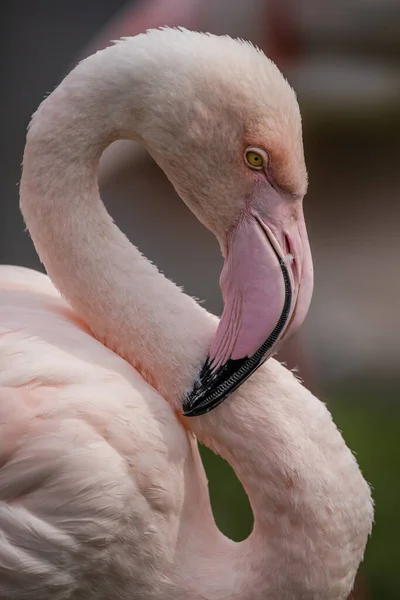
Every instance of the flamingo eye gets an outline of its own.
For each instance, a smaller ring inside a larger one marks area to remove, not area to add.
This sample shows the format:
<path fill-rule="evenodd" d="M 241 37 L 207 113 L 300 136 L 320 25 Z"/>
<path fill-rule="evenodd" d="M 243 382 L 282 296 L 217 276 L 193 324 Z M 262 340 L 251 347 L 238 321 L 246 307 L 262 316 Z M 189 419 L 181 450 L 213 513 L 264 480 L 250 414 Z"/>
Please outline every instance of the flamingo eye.
<path fill-rule="evenodd" d="M 247 166 L 255 170 L 261 170 L 265 167 L 267 159 L 266 153 L 262 150 L 258 148 L 247 148 L 244 155 L 245 162 Z"/>

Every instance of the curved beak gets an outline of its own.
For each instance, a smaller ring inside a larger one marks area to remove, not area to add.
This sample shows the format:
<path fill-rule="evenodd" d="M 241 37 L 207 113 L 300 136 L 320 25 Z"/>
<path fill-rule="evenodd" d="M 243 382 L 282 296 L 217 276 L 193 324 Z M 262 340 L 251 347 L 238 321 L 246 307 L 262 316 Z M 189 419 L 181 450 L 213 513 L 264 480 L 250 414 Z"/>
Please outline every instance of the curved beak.
<path fill-rule="evenodd" d="M 311 299 L 313 286 L 313 272 L 311 255 L 301 203 L 291 201 L 270 186 L 267 197 L 254 198 L 249 208 L 243 213 L 228 240 L 226 257 L 220 280 L 224 303 L 224 310 L 207 359 L 190 393 L 183 403 L 184 416 L 197 416 L 208 412 L 217 406 L 242 384 L 254 371 L 278 350 L 283 339 L 298 329 L 307 314 Z"/>

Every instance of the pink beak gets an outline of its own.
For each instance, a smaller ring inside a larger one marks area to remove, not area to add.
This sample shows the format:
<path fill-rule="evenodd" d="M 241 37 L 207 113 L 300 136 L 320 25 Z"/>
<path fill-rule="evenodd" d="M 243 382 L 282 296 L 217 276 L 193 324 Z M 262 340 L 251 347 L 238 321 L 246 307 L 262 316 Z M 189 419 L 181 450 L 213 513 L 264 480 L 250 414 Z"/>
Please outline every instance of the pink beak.
<path fill-rule="evenodd" d="M 270 186 L 266 195 L 259 192 L 252 200 L 248 209 L 244 211 L 228 240 L 226 257 L 220 280 L 224 303 L 224 311 L 206 362 L 194 387 L 184 404 L 184 415 L 195 416 L 208 412 L 217 406 L 245 381 L 258 367 L 277 351 L 283 339 L 296 330 L 303 322 L 310 304 L 313 286 L 313 272 L 311 255 L 301 203 L 286 196 Z"/>

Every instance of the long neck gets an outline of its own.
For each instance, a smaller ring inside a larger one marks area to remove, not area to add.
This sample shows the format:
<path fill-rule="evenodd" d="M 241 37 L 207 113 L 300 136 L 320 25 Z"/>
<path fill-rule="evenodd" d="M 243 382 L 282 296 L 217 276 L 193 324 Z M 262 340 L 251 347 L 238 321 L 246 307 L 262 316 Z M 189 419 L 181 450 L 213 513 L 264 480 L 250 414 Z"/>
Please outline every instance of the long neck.
<path fill-rule="evenodd" d="M 184 393 L 189 390 L 206 354 L 215 329 L 213 321 L 205 318 L 205 310 L 160 273 L 129 241 L 113 222 L 99 196 L 97 177 L 98 163 L 103 150 L 118 137 L 141 140 L 140 129 L 143 124 L 143 86 L 146 81 L 128 71 L 119 75 L 127 89 L 116 90 L 114 85 L 108 86 L 106 81 L 117 79 L 113 63 L 107 64 L 107 51 L 92 57 L 77 67 L 39 108 L 29 127 L 24 157 L 20 201 L 23 214 L 37 251 L 51 279 L 61 293 L 86 321 L 96 337 L 135 366 L 150 383 L 166 398 L 180 408 Z M 118 47 L 110 49 L 118 52 Z"/>
<path fill-rule="evenodd" d="M 99 197 L 97 182 L 97 167 L 100 155 L 108 144 L 119 137 L 140 139 L 141 103 L 141 81 L 130 81 L 129 102 L 103 83 L 108 77 L 84 77 L 86 72 L 77 70 L 43 104 L 34 118 L 28 135 L 21 186 L 21 207 L 38 253 L 55 285 L 86 321 L 96 337 L 142 371 L 144 376 L 177 408 L 192 383 L 207 352 L 216 327 L 216 320 L 165 277 L 133 247 L 112 221 Z M 353 458 L 333 424 L 325 407 L 300 385 L 290 373 L 273 361 L 266 365 L 229 400 L 210 415 L 188 421 L 188 425 L 200 439 L 230 462 L 244 485 L 251 501 L 255 517 L 255 529 L 248 541 L 230 548 L 229 556 L 236 575 L 226 599 L 237 592 L 242 600 L 267 598 L 339 598 L 343 583 L 353 578 L 362 553 L 370 520 L 369 492 Z M 336 595 L 327 595 L 327 580 L 336 582 Z M 293 596 L 293 591 L 305 588 L 304 594 Z"/>

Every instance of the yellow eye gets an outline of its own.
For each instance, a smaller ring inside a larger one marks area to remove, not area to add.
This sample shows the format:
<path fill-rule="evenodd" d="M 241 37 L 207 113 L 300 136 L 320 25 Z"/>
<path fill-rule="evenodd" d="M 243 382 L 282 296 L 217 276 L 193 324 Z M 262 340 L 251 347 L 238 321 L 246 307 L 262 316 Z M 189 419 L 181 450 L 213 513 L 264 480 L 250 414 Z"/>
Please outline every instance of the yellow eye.
<path fill-rule="evenodd" d="M 263 169 L 265 162 L 264 158 L 263 153 L 257 150 L 250 149 L 245 152 L 245 161 L 250 168 L 259 170 Z"/>

